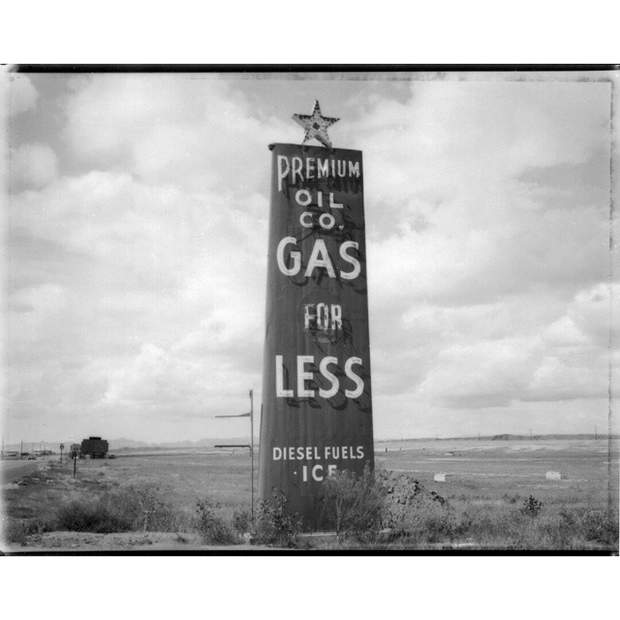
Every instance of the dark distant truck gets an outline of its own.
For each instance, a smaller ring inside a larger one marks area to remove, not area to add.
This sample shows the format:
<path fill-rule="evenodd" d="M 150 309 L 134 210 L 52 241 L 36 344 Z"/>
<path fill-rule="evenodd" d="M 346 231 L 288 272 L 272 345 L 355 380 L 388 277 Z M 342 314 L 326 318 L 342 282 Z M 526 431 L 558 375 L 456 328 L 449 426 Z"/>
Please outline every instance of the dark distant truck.
<path fill-rule="evenodd" d="M 90 456 L 90 458 L 105 458 L 107 454 L 109 447 L 108 441 L 98 437 L 92 436 L 87 439 L 83 439 L 80 446 L 80 457 L 83 458 Z"/>

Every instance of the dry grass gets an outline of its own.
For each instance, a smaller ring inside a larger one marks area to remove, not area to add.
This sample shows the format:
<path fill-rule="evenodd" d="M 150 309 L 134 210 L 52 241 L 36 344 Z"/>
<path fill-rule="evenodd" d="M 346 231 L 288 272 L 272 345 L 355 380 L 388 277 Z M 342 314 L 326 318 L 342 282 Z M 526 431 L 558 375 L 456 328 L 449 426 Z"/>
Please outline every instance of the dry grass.
<path fill-rule="evenodd" d="M 400 516 L 388 509 L 390 520 L 382 508 L 381 528 L 390 527 L 390 533 L 373 538 L 342 536 L 339 546 L 375 545 L 417 549 L 462 546 L 504 549 L 618 549 L 617 517 L 607 515 L 607 455 L 605 442 L 514 442 L 417 442 L 405 449 L 377 453 L 377 472 L 395 470 L 394 475 L 416 480 L 424 489 Z M 77 480 L 72 479 L 70 465 L 51 462 L 45 470 L 26 477 L 18 487 L 4 490 L 5 536 L 17 544 L 35 544 L 42 532 L 68 529 L 98 531 L 149 531 L 197 533 L 197 502 L 207 498 L 216 508 L 214 514 L 237 539 L 247 528 L 250 499 L 249 464 L 247 453 L 211 454 L 195 452 L 134 456 L 129 452 L 114 460 L 80 461 Z M 537 515 L 528 514 L 521 509 L 530 495 L 543 504 Z M 546 470 L 564 471 L 569 478 L 550 482 L 544 476 Z M 433 472 L 452 472 L 445 483 L 433 482 Z M 611 455 L 617 480 L 617 454 Z M 445 501 L 433 500 L 433 492 Z"/>

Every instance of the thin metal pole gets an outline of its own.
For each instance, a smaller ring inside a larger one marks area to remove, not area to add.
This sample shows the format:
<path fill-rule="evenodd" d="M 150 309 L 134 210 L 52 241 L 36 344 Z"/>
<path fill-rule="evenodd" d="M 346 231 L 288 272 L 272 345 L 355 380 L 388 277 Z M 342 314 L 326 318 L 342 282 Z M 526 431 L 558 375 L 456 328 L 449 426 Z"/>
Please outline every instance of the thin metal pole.
<path fill-rule="evenodd" d="M 254 429 L 253 418 L 253 390 L 250 390 L 249 394 L 251 407 L 250 408 L 250 415 L 251 435 L 250 439 L 251 473 L 251 518 L 252 524 L 254 521 L 254 434 L 253 427 Z"/>

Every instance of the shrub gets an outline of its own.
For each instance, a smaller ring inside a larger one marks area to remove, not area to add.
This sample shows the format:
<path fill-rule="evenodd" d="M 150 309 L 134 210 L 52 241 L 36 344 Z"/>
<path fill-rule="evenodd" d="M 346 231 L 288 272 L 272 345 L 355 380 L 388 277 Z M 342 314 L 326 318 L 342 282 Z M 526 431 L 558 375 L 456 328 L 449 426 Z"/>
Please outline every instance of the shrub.
<path fill-rule="evenodd" d="M 38 519 L 29 519 L 23 520 L 9 519 L 6 524 L 3 534 L 6 542 L 10 543 L 25 544 L 29 535 L 38 534 L 48 531 L 52 528 L 48 522 Z"/>
<path fill-rule="evenodd" d="M 581 521 L 581 529 L 586 540 L 593 541 L 604 544 L 611 547 L 618 547 L 618 515 L 590 509 L 583 514 Z"/>
<path fill-rule="evenodd" d="M 251 519 L 251 513 L 247 510 L 234 510 L 233 513 L 233 519 L 232 524 L 235 531 L 241 534 L 244 534 L 250 531 L 252 526 Z"/>
<path fill-rule="evenodd" d="M 178 531 L 181 519 L 180 513 L 166 498 L 164 490 L 156 484 L 148 483 L 127 485 L 114 492 L 106 494 L 101 498 L 101 502 L 111 514 L 115 515 L 131 523 L 129 530 L 158 531 Z"/>
<path fill-rule="evenodd" d="M 280 492 L 274 492 L 271 498 L 259 502 L 253 535 L 253 542 L 263 544 L 291 547 L 295 546 L 297 536 L 301 530 L 301 519 L 299 515 L 288 510 L 286 497 Z"/>
<path fill-rule="evenodd" d="M 529 497 L 525 500 L 521 509 L 521 513 L 531 517 L 537 517 L 543 507 L 543 503 L 535 498 L 533 495 L 529 495 Z"/>
<path fill-rule="evenodd" d="M 339 536 L 351 536 L 359 540 L 369 540 L 374 538 L 382 525 L 384 509 L 384 501 L 389 489 L 383 484 L 383 479 L 376 479 L 370 468 L 366 467 L 361 475 L 357 475 L 347 470 L 339 471 L 323 483 L 323 496 L 324 518 L 326 522 L 332 524 Z"/>
<path fill-rule="evenodd" d="M 232 544 L 238 542 L 232 530 L 224 520 L 218 513 L 218 505 L 206 498 L 197 502 L 196 507 L 196 528 L 204 541 L 209 544 Z"/>
<path fill-rule="evenodd" d="M 63 506 L 58 510 L 56 520 L 56 529 L 72 531 L 103 533 L 130 531 L 132 527 L 132 520 L 125 514 L 112 512 L 104 501 L 100 500 L 75 500 Z"/>
<path fill-rule="evenodd" d="M 401 475 L 395 478 L 389 476 L 383 483 L 387 489 L 387 493 L 383 519 L 384 525 L 392 530 L 392 537 L 401 538 L 403 542 L 438 542 L 452 538 L 459 533 L 459 524 L 446 499 L 434 490 L 429 491 L 416 479 L 407 475 Z"/>
<path fill-rule="evenodd" d="M 63 506 L 57 511 L 55 528 L 73 531 L 104 533 L 132 531 L 177 531 L 179 524 L 179 512 L 164 497 L 160 487 L 154 484 L 126 485 L 118 490 L 104 493 L 92 499 L 77 499 Z"/>

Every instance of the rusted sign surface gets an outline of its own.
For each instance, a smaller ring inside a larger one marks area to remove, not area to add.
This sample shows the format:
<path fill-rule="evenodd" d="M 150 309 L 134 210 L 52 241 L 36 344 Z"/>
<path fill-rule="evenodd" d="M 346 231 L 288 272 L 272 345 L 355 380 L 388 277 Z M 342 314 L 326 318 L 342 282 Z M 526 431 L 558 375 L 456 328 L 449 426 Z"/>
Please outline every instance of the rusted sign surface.
<path fill-rule="evenodd" d="M 373 466 L 372 408 L 370 372 L 362 155 L 360 151 L 276 143 L 272 148 L 272 185 L 269 242 L 266 320 L 263 378 L 263 413 L 261 425 L 259 492 L 263 499 L 278 489 L 286 495 L 290 508 L 301 513 L 310 525 L 316 516 L 317 502 L 321 482 L 337 469 L 345 469 L 361 473 L 366 465 Z"/>

